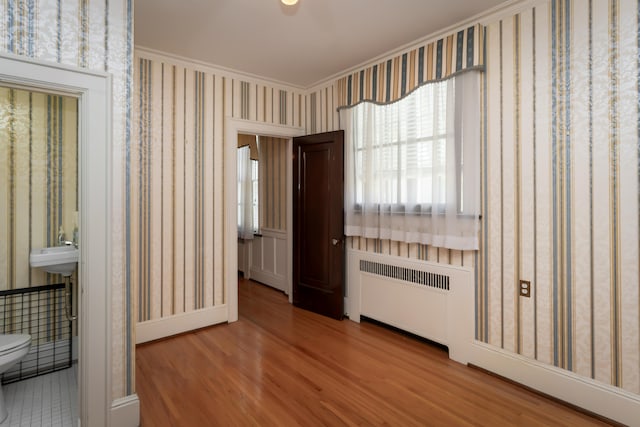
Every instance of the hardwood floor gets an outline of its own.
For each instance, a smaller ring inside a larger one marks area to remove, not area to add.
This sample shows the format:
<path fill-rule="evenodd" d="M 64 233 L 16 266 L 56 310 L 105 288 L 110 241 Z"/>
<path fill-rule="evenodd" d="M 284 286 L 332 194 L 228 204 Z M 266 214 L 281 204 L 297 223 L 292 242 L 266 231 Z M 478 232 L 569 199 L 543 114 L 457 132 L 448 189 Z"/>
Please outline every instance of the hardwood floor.
<path fill-rule="evenodd" d="M 239 285 L 239 322 L 215 326 L 179 336 L 138 346 L 136 354 L 136 385 L 141 404 L 141 426 L 220 426 L 243 425 L 275 426 L 356 425 L 427 426 L 477 425 L 492 426 L 586 426 L 607 424 L 495 377 L 449 360 L 442 349 L 372 324 L 333 320 L 293 307 L 282 293 L 253 282 L 242 280 Z"/>

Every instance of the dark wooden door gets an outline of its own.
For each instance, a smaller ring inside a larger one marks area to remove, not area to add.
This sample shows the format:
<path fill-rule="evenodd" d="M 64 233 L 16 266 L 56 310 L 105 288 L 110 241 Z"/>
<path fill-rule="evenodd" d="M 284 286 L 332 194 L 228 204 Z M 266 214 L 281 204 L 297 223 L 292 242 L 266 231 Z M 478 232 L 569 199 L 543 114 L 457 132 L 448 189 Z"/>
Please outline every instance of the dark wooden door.
<path fill-rule="evenodd" d="M 340 320 L 344 313 L 344 227 L 343 202 L 344 198 L 343 131 L 338 131 L 293 138 L 293 186 L 293 302 L 296 306 Z"/>

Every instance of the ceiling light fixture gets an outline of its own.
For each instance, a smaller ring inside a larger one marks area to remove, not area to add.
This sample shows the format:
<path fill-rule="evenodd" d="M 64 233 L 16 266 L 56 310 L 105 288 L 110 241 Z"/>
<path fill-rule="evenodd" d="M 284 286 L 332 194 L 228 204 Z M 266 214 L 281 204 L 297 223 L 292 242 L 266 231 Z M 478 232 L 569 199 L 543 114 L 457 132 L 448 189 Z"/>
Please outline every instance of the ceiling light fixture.
<path fill-rule="evenodd" d="M 281 0 L 281 1 L 284 5 L 289 6 L 295 5 L 298 1 L 299 0 Z"/>

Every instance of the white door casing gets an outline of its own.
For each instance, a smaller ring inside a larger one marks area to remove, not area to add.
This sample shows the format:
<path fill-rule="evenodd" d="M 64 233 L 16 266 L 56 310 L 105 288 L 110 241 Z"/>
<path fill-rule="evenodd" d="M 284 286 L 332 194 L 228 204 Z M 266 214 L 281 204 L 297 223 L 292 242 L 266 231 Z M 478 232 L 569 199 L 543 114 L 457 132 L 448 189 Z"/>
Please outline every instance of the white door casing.
<path fill-rule="evenodd" d="M 78 319 L 80 347 L 79 356 L 79 414 L 81 426 L 110 426 L 112 413 L 111 378 L 111 293 L 112 279 L 111 250 L 112 212 L 113 200 L 120 200 L 122 186 L 113 183 L 111 106 L 112 92 L 112 80 L 109 74 L 61 65 L 9 54 L 0 54 L 0 84 L 27 90 L 34 90 L 78 98 L 78 140 L 80 260 L 78 264 L 79 300 L 79 315 Z M 134 418 L 139 417 L 137 396 L 133 395 L 128 398 L 130 404 L 125 411 Z M 131 419 L 126 424 L 136 425 L 139 419 Z"/>
<path fill-rule="evenodd" d="M 283 138 L 288 140 L 287 145 L 288 158 L 291 159 L 292 153 L 292 143 L 291 138 L 304 135 L 304 129 L 295 127 L 271 124 L 226 117 L 225 122 L 225 152 L 224 156 L 225 170 L 225 186 L 224 203 L 225 207 L 224 242 L 224 262 L 225 268 L 224 277 L 226 301 L 229 312 L 228 322 L 238 321 L 238 293 L 237 280 L 238 260 L 237 231 L 237 143 L 238 133 L 250 134 Z M 287 283 L 285 292 L 288 293 L 290 302 L 292 297 L 291 288 L 293 246 L 292 233 L 287 233 L 286 253 L 287 265 L 286 271 Z M 292 186 L 287 184 L 287 230 L 292 230 Z M 290 160 L 287 164 L 287 182 L 292 183 L 292 163 Z"/>

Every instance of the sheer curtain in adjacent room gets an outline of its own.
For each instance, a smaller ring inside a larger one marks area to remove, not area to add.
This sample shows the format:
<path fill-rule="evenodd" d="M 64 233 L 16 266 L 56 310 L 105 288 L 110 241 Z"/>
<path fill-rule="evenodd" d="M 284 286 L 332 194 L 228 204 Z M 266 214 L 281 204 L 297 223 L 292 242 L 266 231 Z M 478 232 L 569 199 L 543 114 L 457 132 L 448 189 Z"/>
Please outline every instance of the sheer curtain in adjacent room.
<path fill-rule="evenodd" d="M 252 173 L 252 163 L 250 151 L 249 145 L 238 148 L 237 159 L 238 189 L 238 238 L 245 239 L 253 239 L 255 228 L 253 210 L 254 199 Z"/>

